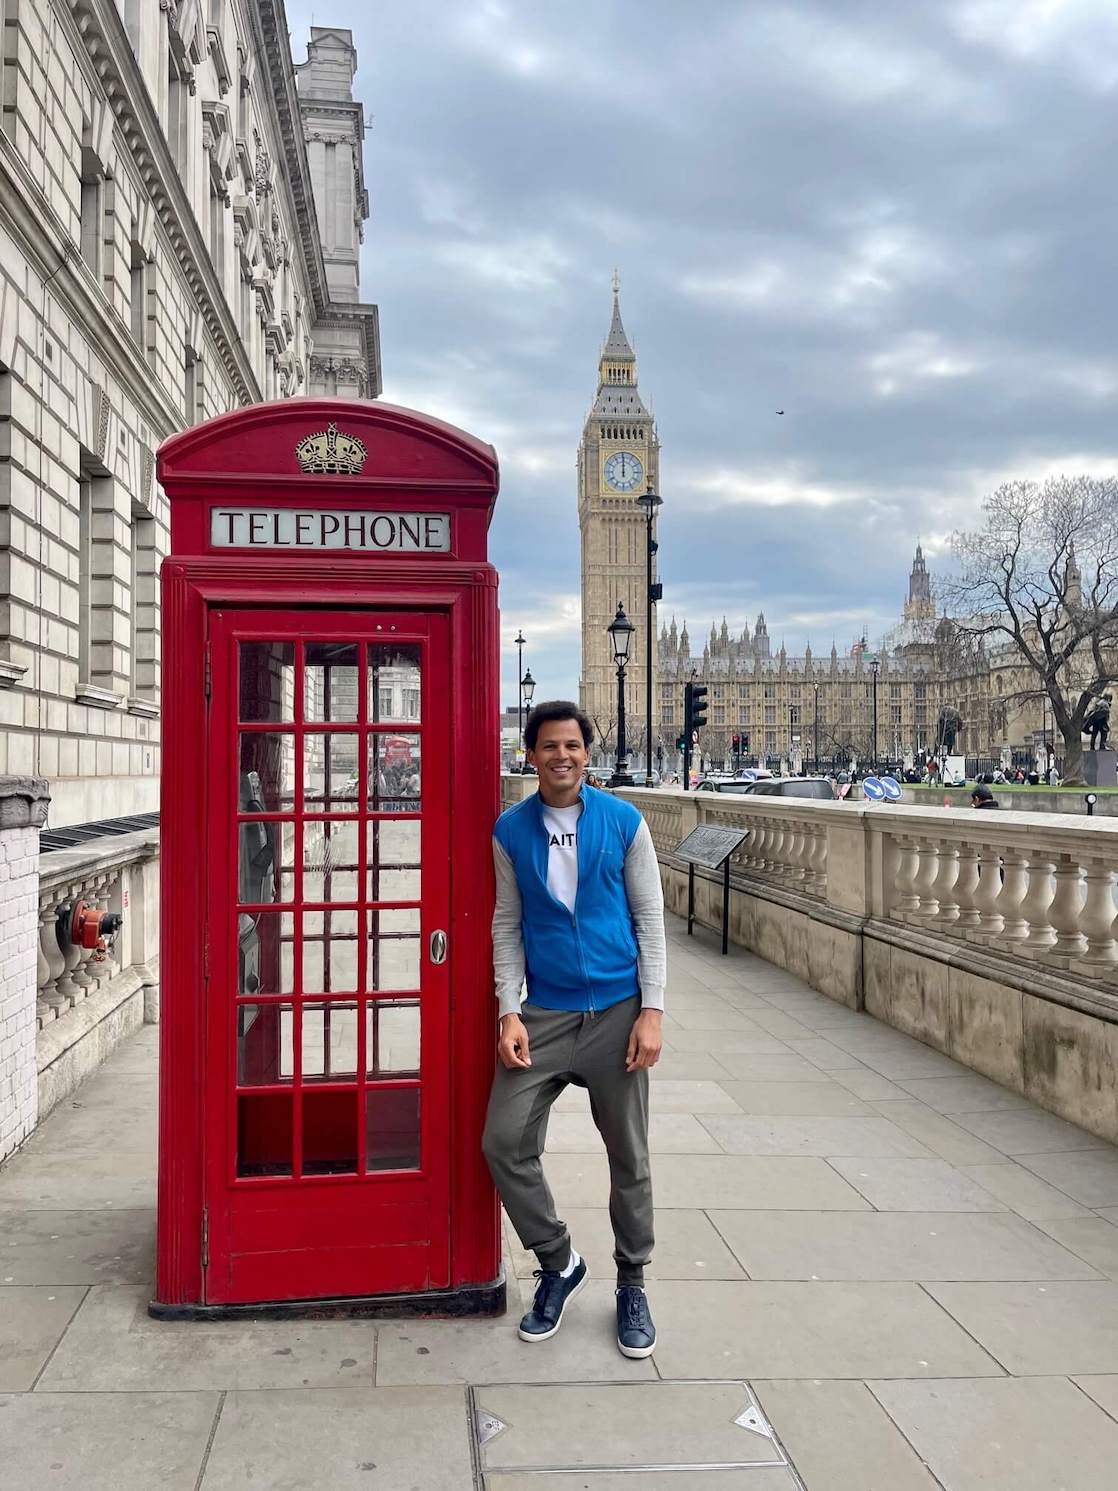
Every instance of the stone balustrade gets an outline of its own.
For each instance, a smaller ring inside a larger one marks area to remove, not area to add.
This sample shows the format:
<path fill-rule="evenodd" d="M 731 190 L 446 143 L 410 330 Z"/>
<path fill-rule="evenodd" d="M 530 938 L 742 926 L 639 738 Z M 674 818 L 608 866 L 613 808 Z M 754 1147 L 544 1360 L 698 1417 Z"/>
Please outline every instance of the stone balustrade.
<path fill-rule="evenodd" d="M 146 1020 L 157 1019 L 158 919 L 158 830 L 150 829 L 124 835 L 94 839 L 83 845 L 42 855 L 39 861 L 38 896 L 37 1055 L 40 1118 L 45 1114 L 91 1070 L 124 1033 Z M 78 899 L 97 909 L 122 913 L 122 927 L 104 951 L 78 948 L 60 932 L 60 924 Z"/>
<path fill-rule="evenodd" d="M 731 862 L 730 939 L 796 974 L 836 1000 L 886 1021 L 1103 1137 L 1118 1142 L 1118 819 L 1080 816 L 693 793 L 670 789 L 627 789 L 622 793 L 645 815 L 660 859 L 668 907 L 685 910 L 688 873 L 673 851 L 691 828 L 718 823 L 750 830 Z M 722 929 L 721 875 L 696 871 L 696 910 L 698 923 Z M 535 778 L 505 778 L 505 804 L 536 789 Z"/>

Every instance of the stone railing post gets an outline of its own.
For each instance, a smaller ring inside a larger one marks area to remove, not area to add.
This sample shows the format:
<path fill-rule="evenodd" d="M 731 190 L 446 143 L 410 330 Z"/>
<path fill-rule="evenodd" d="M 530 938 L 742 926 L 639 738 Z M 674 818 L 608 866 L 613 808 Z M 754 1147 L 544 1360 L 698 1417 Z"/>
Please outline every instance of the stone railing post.
<path fill-rule="evenodd" d="M 34 1129 L 37 1119 L 36 1017 L 37 955 L 40 946 L 38 889 L 39 835 L 50 799 L 48 785 L 43 779 L 2 776 L 0 780 L 0 1071 L 5 1074 L 0 1086 L 0 1161 L 17 1148 Z"/>

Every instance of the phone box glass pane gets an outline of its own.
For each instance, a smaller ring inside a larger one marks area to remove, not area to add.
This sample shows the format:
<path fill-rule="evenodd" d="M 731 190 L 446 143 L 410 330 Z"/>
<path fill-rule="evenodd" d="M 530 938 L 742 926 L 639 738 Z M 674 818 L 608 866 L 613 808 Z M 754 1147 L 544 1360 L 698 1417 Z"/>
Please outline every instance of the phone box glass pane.
<path fill-rule="evenodd" d="M 357 991 L 358 912 L 326 910 L 303 913 L 303 960 L 302 989 L 304 993 L 353 993 Z"/>
<path fill-rule="evenodd" d="M 294 720 L 295 685 L 294 643 L 290 641 L 254 641 L 241 641 L 239 645 L 239 719 L 245 722 L 285 722 Z"/>
<path fill-rule="evenodd" d="M 419 986 L 420 958 L 420 908 L 368 911 L 367 986 L 370 990 L 417 990 Z"/>
<path fill-rule="evenodd" d="M 352 820 L 305 820 L 303 827 L 304 858 L 303 901 L 310 902 L 356 901 L 358 897 L 358 825 Z"/>
<path fill-rule="evenodd" d="M 413 734 L 370 733 L 368 738 L 369 756 L 368 772 L 369 786 L 369 807 L 371 811 L 398 812 L 419 811 L 421 798 L 421 759 L 420 736 Z"/>
<path fill-rule="evenodd" d="M 294 900 L 295 828 L 293 821 L 262 820 L 243 821 L 238 827 L 239 849 L 238 897 L 241 903 L 248 904 Z"/>
<path fill-rule="evenodd" d="M 237 1175 L 242 1176 L 283 1176 L 292 1174 L 293 1132 L 293 1096 L 292 1092 L 274 1093 L 239 1093 L 237 1100 Z"/>
<path fill-rule="evenodd" d="M 308 733 L 304 738 L 304 805 L 308 812 L 355 812 L 358 804 L 359 764 L 359 736 L 348 733 Z"/>
<path fill-rule="evenodd" d="M 302 1171 L 306 1175 L 322 1174 L 355 1173 L 357 1168 L 358 1095 L 356 1089 L 337 1091 L 316 1091 L 312 1089 L 302 1091 Z"/>
<path fill-rule="evenodd" d="M 381 1001 L 367 1005 L 366 1052 L 367 1073 L 369 1077 L 386 1076 L 418 1075 L 420 1067 L 420 1006 L 418 1001 Z"/>
<path fill-rule="evenodd" d="M 367 825 L 367 865 L 368 899 L 373 900 L 419 900 L 421 895 L 420 861 L 421 819 L 394 820 L 389 818 L 370 821 Z"/>
<path fill-rule="evenodd" d="M 306 1003 L 302 1008 L 302 1077 L 304 1082 L 317 1080 L 353 1080 L 357 1071 L 357 1007 L 352 1002 Z"/>
<path fill-rule="evenodd" d="M 289 1003 L 242 1004 L 236 1008 L 237 1035 L 237 1080 L 239 1086 L 260 1086 L 292 1081 L 293 1071 L 293 1008 Z"/>
<path fill-rule="evenodd" d="M 306 643 L 304 674 L 304 720 L 308 722 L 355 722 L 358 717 L 358 649 L 355 643 L 318 641 Z"/>
<path fill-rule="evenodd" d="M 294 936 L 294 919 L 290 912 L 242 912 L 238 913 L 238 992 L 243 995 L 264 994 L 291 994 L 294 990 L 293 958 Z"/>
<path fill-rule="evenodd" d="M 294 735 L 286 732 L 241 732 L 239 751 L 238 811 L 244 813 L 289 812 L 294 809 L 296 774 L 296 744 Z"/>
<path fill-rule="evenodd" d="M 374 723 L 395 723 L 412 724 L 420 722 L 421 695 L 420 648 L 418 644 L 373 644 L 368 648 L 368 719 Z"/>

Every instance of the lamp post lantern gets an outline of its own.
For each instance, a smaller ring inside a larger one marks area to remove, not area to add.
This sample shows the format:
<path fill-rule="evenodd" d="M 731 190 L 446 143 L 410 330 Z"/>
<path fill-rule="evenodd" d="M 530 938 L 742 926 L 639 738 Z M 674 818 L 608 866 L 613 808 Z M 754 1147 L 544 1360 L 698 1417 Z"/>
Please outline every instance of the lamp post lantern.
<path fill-rule="evenodd" d="M 659 547 L 653 536 L 654 511 L 661 505 L 663 500 L 654 490 L 650 480 L 644 494 L 635 500 L 644 509 L 646 520 L 646 652 L 645 657 L 646 679 L 646 713 L 645 748 L 646 786 L 652 787 L 652 766 L 653 672 L 652 662 L 653 652 L 653 602 L 660 599 L 662 588 L 659 584 L 653 585 L 653 558 Z"/>
<path fill-rule="evenodd" d="M 877 694 L 878 677 L 880 666 L 880 658 L 875 654 L 871 654 L 867 660 L 872 673 L 872 767 L 876 773 L 878 762 L 878 717 Z"/>
<path fill-rule="evenodd" d="M 526 641 L 520 628 L 514 641 L 518 651 L 518 710 L 517 770 L 522 766 L 523 740 L 523 647 Z"/>
<path fill-rule="evenodd" d="M 532 676 L 529 668 L 524 674 L 521 683 L 521 693 L 524 710 L 529 710 L 533 700 L 536 682 Z"/>
<path fill-rule="evenodd" d="M 628 661 L 634 626 L 625 613 L 623 604 L 619 602 L 616 615 L 607 630 L 610 635 L 617 672 L 618 688 L 618 728 L 616 766 L 608 784 L 611 787 L 634 785 L 628 770 L 625 711 L 625 672 Z"/>

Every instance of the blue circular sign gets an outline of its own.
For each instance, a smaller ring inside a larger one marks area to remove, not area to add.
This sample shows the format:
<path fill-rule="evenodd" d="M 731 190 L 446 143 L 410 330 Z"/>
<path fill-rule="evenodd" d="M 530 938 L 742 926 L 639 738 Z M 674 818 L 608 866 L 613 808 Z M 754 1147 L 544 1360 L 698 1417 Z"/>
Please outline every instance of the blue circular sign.
<path fill-rule="evenodd" d="M 862 783 L 864 798 L 870 801 L 877 802 L 883 801 L 886 797 L 886 790 L 882 782 L 877 777 L 867 776 Z"/>
<path fill-rule="evenodd" d="M 894 802 L 899 801 L 903 795 L 901 786 L 893 776 L 889 775 L 880 778 L 880 783 L 884 791 L 885 796 L 889 801 Z"/>

